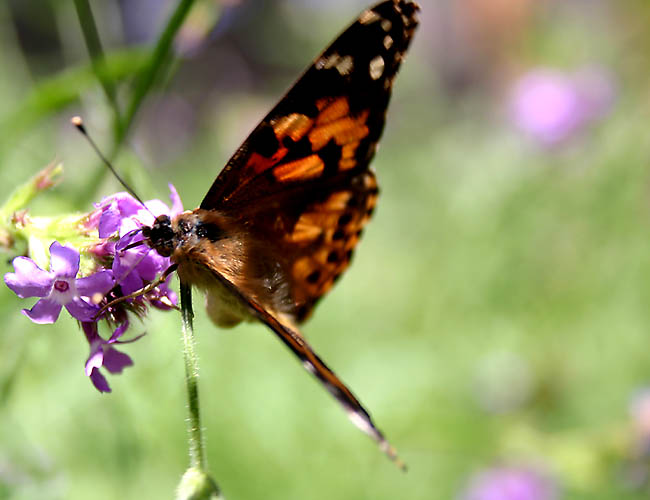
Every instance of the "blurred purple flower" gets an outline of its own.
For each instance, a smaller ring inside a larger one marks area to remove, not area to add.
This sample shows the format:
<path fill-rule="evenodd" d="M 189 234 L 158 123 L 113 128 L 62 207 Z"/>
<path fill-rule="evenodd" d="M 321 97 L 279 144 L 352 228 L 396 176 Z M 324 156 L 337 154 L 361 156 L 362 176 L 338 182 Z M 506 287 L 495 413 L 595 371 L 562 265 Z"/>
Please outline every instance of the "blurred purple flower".
<path fill-rule="evenodd" d="M 615 96 L 614 86 L 611 76 L 604 70 L 593 68 L 580 71 L 571 75 L 553 69 L 537 69 L 526 74 L 516 82 L 511 95 L 511 111 L 513 120 L 518 127 L 544 146 L 551 146 L 561 143 L 581 131 L 588 125 L 601 118 L 611 109 Z"/>
<path fill-rule="evenodd" d="M 87 277 L 76 279 L 79 268 L 80 255 L 78 251 L 55 241 L 50 246 L 51 263 L 49 271 L 41 270 L 33 260 L 26 257 L 17 257 L 13 262 L 15 272 L 5 274 L 4 278 L 6 285 L 21 298 L 34 297 L 42 298 L 29 310 L 23 308 L 22 312 L 35 323 L 44 324 L 54 323 L 58 318 L 63 305 L 72 316 L 80 321 L 90 321 L 99 310 L 98 306 L 82 298 L 102 297 L 114 286 L 112 271 L 104 270 Z"/>
<path fill-rule="evenodd" d="M 650 457 L 650 388 L 644 388 L 637 391 L 633 397 L 630 404 L 630 413 L 633 422 L 635 437 L 635 443 L 638 448 L 637 452 L 638 454 Z"/>
<path fill-rule="evenodd" d="M 628 444 L 627 455 L 622 465 L 621 476 L 624 483 L 629 489 L 638 489 L 647 488 L 650 470 L 650 387 L 645 387 L 637 390 L 632 396 L 629 406 L 629 412 L 632 420 Z"/>
<path fill-rule="evenodd" d="M 498 467 L 485 470 L 479 473 L 472 478 L 468 487 L 460 497 L 461 500 L 557 500 L 559 497 L 557 485 L 548 477 L 534 469 L 520 466 L 513 467 Z"/>
<path fill-rule="evenodd" d="M 142 337 L 142 335 L 127 341 L 118 341 L 128 327 L 128 322 L 125 322 L 116 329 L 109 340 L 105 340 L 98 334 L 97 322 L 83 322 L 81 325 L 87 340 L 90 346 L 90 354 L 85 365 L 85 373 L 91 380 L 94 386 L 101 392 L 112 392 L 108 384 L 106 379 L 98 369 L 104 367 L 110 374 L 118 374 L 122 372 L 125 367 L 134 365 L 130 357 L 114 348 L 111 344 L 123 344 L 133 342 Z"/>

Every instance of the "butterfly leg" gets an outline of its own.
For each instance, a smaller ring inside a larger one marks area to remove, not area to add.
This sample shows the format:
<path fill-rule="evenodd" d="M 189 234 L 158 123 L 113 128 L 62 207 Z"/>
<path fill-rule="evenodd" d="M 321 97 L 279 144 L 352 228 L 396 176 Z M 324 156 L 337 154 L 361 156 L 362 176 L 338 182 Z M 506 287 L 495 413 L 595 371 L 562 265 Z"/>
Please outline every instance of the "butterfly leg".
<path fill-rule="evenodd" d="M 104 305 L 94 317 L 93 319 L 96 320 L 108 309 L 121 302 L 144 295 L 150 292 L 167 280 L 167 278 L 178 268 L 177 264 L 173 264 L 165 270 L 157 279 L 146 286 L 128 295 L 116 298 Z"/>

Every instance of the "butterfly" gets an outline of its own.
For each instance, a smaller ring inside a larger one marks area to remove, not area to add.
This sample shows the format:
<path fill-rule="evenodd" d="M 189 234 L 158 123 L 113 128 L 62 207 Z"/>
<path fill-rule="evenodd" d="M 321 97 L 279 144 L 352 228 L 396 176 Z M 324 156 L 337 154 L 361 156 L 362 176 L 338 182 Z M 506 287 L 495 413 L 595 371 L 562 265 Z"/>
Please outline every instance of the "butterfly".
<path fill-rule="evenodd" d="M 373 438 L 390 458 L 401 464 L 397 455 L 354 394 L 318 356 L 300 332 L 298 325 L 308 318 L 317 303 L 347 269 L 363 229 L 372 214 L 378 195 L 377 179 L 369 166 L 383 130 L 392 84 L 418 24 L 416 3 L 402 0 L 388 0 L 364 11 L 315 61 L 253 131 L 224 167 L 198 208 L 173 217 L 159 216 L 152 226 L 143 228 L 144 241 L 162 256 L 170 257 L 182 283 L 193 285 L 205 292 L 208 316 L 219 327 L 231 327 L 242 321 L 260 321 L 270 328 L 343 407 L 355 425 Z"/>

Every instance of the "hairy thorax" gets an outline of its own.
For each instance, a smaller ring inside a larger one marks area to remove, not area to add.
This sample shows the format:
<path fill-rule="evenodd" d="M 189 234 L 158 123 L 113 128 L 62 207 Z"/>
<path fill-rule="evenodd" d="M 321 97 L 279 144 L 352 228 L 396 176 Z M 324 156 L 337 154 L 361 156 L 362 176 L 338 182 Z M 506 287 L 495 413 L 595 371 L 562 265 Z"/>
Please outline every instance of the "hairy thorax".
<path fill-rule="evenodd" d="M 254 319 L 240 297 L 231 291 L 233 287 L 258 303 L 267 304 L 279 314 L 291 314 L 292 304 L 290 299 L 284 271 L 264 246 L 250 237 L 234 220 L 217 211 L 197 209 L 181 213 L 172 220 L 165 216 L 159 217 L 151 228 L 145 232 L 149 245 L 162 255 L 168 256 L 178 267 L 177 271 L 181 281 L 195 286 L 205 292 L 207 312 L 212 321 L 219 327 L 232 327 L 242 321 L 249 321 Z"/>

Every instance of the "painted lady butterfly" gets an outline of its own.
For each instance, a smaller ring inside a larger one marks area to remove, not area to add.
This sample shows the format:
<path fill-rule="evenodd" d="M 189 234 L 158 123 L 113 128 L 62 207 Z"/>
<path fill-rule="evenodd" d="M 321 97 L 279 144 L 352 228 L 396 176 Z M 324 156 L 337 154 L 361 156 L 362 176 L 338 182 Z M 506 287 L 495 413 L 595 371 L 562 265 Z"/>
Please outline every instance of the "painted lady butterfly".
<path fill-rule="evenodd" d="M 183 285 L 192 284 L 205 291 L 208 314 L 216 325 L 228 328 L 244 320 L 257 320 L 267 325 L 300 359 L 306 369 L 317 377 L 344 408 L 354 423 L 378 442 L 391 459 L 402 463 L 356 397 L 316 354 L 296 327 L 309 316 L 317 302 L 333 285 L 348 266 L 354 249 L 375 206 L 378 190 L 374 172 L 368 168 L 383 130 L 392 84 L 418 23 L 416 16 L 419 7 L 411 1 L 388 0 L 368 9 L 325 50 L 255 129 L 222 170 L 197 210 L 182 213 L 173 219 L 161 215 L 150 228 L 142 228 L 148 245 L 162 255 L 171 257 Z"/>

